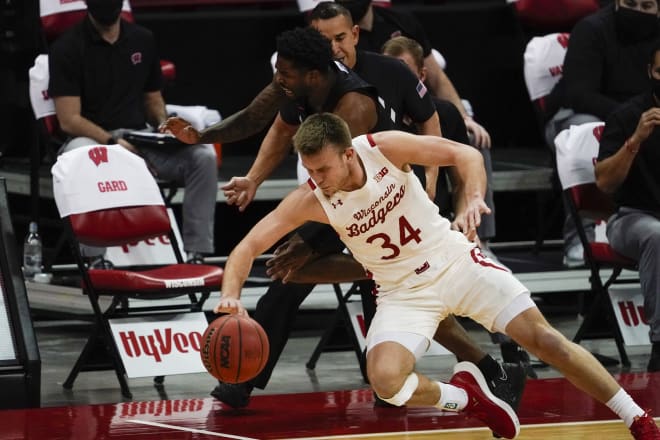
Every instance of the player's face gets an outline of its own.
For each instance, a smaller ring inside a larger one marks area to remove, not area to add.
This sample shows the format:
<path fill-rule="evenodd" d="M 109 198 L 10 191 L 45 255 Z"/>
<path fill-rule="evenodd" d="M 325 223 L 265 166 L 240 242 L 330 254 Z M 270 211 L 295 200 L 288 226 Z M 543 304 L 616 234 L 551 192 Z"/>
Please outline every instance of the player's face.
<path fill-rule="evenodd" d="M 307 72 L 304 71 L 295 67 L 292 62 L 283 58 L 278 56 L 275 66 L 277 69 L 275 73 L 276 81 L 283 90 L 288 98 L 293 99 L 304 97 L 307 95 Z"/>
<path fill-rule="evenodd" d="M 341 151 L 329 145 L 325 145 L 318 153 L 310 155 L 301 155 L 301 161 L 312 179 L 321 190 L 325 196 L 329 197 L 340 190 L 347 189 L 347 185 L 349 177 L 348 156 L 353 154 L 352 149 Z"/>
<path fill-rule="evenodd" d="M 658 4 L 656 0 L 618 0 L 619 7 L 621 7 L 636 10 L 640 12 L 657 15 L 659 11 Z"/>
<path fill-rule="evenodd" d="M 315 28 L 325 37 L 331 41 L 334 58 L 350 68 L 354 67 L 356 63 L 356 47 L 359 36 L 359 29 L 357 25 L 352 25 L 348 18 L 342 15 L 327 19 L 321 19 L 312 21 L 311 25 Z"/>

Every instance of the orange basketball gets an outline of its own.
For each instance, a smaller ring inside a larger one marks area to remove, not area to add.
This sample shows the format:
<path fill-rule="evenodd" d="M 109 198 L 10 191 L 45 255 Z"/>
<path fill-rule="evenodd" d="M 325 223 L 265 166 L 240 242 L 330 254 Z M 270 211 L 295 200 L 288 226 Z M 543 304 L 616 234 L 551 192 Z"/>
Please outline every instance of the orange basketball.
<path fill-rule="evenodd" d="M 210 323 L 202 337 L 202 345 L 200 353 L 203 364 L 209 373 L 220 381 L 228 383 L 240 383 L 245 382 L 257 376 L 265 367 L 269 353 L 269 343 L 266 333 L 258 323 L 249 317 L 244 317 L 233 314 L 221 316 Z"/>

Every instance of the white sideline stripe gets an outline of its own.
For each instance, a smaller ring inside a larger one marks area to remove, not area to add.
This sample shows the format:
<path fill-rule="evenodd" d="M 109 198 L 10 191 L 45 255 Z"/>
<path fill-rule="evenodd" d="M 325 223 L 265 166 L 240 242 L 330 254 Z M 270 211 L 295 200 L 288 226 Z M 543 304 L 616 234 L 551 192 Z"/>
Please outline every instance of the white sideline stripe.
<path fill-rule="evenodd" d="M 257 440 L 259 439 L 248 437 L 239 436 L 228 434 L 220 433 L 197 429 L 183 427 L 155 422 L 140 420 L 134 419 L 136 420 L 127 420 L 128 422 L 170 429 L 188 432 L 192 433 L 196 433 L 218 437 L 236 440 Z"/>
<path fill-rule="evenodd" d="M 481 431 L 489 431 L 487 427 L 476 427 L 472 428 L 445 429 L 414 431 L 406 431 L 394 432 L 354 434 L 330 436 L 310 437 L 295 438 L 294 440 L 333 440 L 363 438 L 377 438 L 406 435 L 410 435 L 441 434 L 445 434 Z M 610 420 L 572 422 L 552 423 L 530 424 L 521 425 L 521 434 L 523 429 L 532 428 L 560 427 L 573 426 L 582 426 L 604 424 L 624 423 L 619 419 L 612 419 Z M 660 417 L 653 418 L 656 422 L 660 422 Z"/>

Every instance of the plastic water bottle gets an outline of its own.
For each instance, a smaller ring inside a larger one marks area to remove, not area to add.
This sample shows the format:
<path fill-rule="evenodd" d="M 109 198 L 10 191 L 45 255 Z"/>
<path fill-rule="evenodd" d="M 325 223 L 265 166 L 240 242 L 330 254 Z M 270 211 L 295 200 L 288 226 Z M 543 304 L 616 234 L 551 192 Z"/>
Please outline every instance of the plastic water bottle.
<path fill-rule="evenodd" d="M 30 280 L 34 279 L 35 274 L 41 273 L 42 255 L 42 242 L 38 232 L 38 227 L 36 222 L 31 222 L 29 225 L 29 232 L 24 242 L 23 255 L 23 270 L 25 278 Z"/>

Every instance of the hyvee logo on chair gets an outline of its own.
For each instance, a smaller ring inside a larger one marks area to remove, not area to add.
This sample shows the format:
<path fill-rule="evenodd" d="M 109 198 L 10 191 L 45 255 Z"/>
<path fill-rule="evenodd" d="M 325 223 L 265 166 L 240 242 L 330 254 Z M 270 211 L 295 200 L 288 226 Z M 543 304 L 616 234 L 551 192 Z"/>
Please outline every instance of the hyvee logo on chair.
<path fill-rule="evenodd" d="M 192 350 L 199 353 L 201 344 L 201 333 L 197 332 L 191 332 L 187 334 L 180 332 L 174 333 L 170 327 L 163 329 L 154 329 L 153 334 L 139 335 L 134 331 L 120 331 L 118 335 L 120 340 L 121 346 L 128 357 L 138 357 L 145 356 L 152 357 L 157 362 L 162 362 L 163 358 L 172 353 L 174 349 L 180 353 L 188 353 Z"/>

